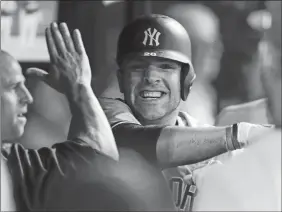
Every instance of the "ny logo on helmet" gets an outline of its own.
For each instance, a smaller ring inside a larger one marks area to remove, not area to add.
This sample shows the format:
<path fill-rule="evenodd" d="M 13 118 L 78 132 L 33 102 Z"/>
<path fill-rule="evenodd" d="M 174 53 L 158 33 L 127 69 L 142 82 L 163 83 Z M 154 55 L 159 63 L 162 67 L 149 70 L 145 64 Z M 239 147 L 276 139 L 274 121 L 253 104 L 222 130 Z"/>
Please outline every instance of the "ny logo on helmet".
<path fill-rule="evenodd" d="M 143 42 L 143 43 L 146 47 L 147 43 L 149 37 L 150 41 L 149 39 L 149 45 L 152 46 L 153 46 L 153 40 L 155 44 L 155 46 L 159 46 L 159 36 L 162 34 L 159 32 L 154 28 L 154 30 L 152 33 L 151 28 L 148 28 L 148 29 L 144 31 L 145 36 Z"/>

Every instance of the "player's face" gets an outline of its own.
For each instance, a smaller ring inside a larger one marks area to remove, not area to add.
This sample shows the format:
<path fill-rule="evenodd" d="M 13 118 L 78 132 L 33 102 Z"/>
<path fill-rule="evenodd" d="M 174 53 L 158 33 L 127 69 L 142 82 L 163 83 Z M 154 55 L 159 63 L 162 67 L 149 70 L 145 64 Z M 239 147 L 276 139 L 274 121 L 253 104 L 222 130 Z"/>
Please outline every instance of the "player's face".
<path fill-rule="evenodd" d="M 135 58 L 124 62 L 122 66 L 122 74 L 120 82 L 126 103 L 130 106 L 137 118 L 146 121 L 152 121 L 161 119 L 170 114 L 177 109 L 181 101 L 180 94 L 180 86 L 181 64 L 172 60 L 150 57 L 137 57 Z"/>
<path fill-rule="evenodd" d="M 25 85 L 25 79 L 22 73 L 21 67 L 17 61 L 11 61 L 9 68 L 1 68 L 0 78 L 1 82 L 1 135 L 3 140 L 10 141 L 19 137 L 22 136 L 26 122 L 27 121 L 25 115 L 27 111 L 27 107 L 30 102 L 31 104 L 33 100 L 31 95 L 27 89 Z"/>

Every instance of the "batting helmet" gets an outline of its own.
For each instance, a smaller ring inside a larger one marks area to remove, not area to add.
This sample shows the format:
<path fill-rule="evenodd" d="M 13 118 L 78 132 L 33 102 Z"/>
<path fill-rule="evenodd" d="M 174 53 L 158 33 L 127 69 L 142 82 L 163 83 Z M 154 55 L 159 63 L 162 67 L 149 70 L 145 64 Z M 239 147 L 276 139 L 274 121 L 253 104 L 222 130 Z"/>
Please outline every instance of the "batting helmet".
<path fill-rule="evenodd" d="M 196 76 L 191 60 L 191 44 L 189 36 L 184 27 L 177 21 L 165 15 L 153 14 L 151 15 L 143 16 L 138 18 L 126 26 L 121 33 L 119 37 L 117 51 L 117 64 L 120 66 L 124 58 L 132 56 L 141 55 L 139 56 L 159 57 L 174 60 L 182 63 L 181 80 L 181 96 L 182 100 L 186 100 L 194 80 L 195 80 Z"/>

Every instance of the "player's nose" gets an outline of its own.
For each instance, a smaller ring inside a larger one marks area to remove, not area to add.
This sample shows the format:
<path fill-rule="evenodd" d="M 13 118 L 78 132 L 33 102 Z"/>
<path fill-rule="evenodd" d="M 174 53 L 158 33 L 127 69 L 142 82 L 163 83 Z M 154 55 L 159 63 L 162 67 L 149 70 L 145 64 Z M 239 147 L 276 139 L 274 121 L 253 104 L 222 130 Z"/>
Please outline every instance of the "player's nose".
<path fill-rule="evenodd" d="M 150 66 L 144 71 L 144 80 L 146 83 L 153 84 L 160 83 L 161 79 L 154 67 Z"/>
<path fill-rule="evenodd" d="M 25 85 L 24 87 L 23 85 L 22 89 L 21 102 L 27 104 L 32 104 L 34 100 L 33 99 L 32 95 L 31 94 Z"/>

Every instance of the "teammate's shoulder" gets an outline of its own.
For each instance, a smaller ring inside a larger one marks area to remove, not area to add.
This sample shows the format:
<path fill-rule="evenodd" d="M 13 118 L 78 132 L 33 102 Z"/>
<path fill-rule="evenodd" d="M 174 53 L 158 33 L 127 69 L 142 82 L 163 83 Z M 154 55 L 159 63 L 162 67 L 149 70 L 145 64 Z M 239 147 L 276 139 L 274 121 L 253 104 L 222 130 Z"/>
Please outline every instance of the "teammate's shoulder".
<path fill-rule="evenodd" d="M 263 155 L 264 154 L 268 156 L 269 157 L 271 157 L 276 153 L 276 155 L 282 155 L 281 154 L 281 129 L 269 129 L 269 131 L 265 131 L 262 135 L 256 136 L 252 138 L 252 137 L 249 139 L 254 139 L 258 140 L 252 145 L 253 150 L 257 148 L 261 150 L 260 151 L 259 155 Z M 279 154 L 277 152 L 280 152 Z M 281 161 L 280 158 L 279 161 Z"/>
<path fill-rule="evenodd" d="M 99 101 L 112 127 L 113 128 L 114 128 L 120 124 L 123 123 L 133 123 L 140 124 L 133 114 L 133 113 L 129 106 L 125 103 L 123 99 L 113 98 L 108 98 L 102 97 L 104 98 L 99 98 Z"/>
<path fill-rule="evenodd" d="M 240 104 L 228 106 L 222 109 L 218 115 L 216 121 L 217 125 L 220 124 L 232 124 L 228 122 L 236 122 L 247 121 L 249 122 L 253 120 L 248 120 L 255 116 L 253 115 L 256 114 L 261 117 L 261 121 L 259 122 L 265 122 L 266 117 L 264 117 L 266 113 L 267 109 L 267 104 L 266 99 L 262 98 L 264 99 L 260 99 Z"/>
<path fill-rule="evenodd" d="M 266 103 L 266 99 L 258 99 L 253 101 L 240 104 L 228 106 L 224 108 L 223 108 L 222 112 L 231 112 L 246 111 L 253 110 L 253 109 L 258 107 L 261 108 L 261 107 L 265 108 L 267 104 Z"/>

